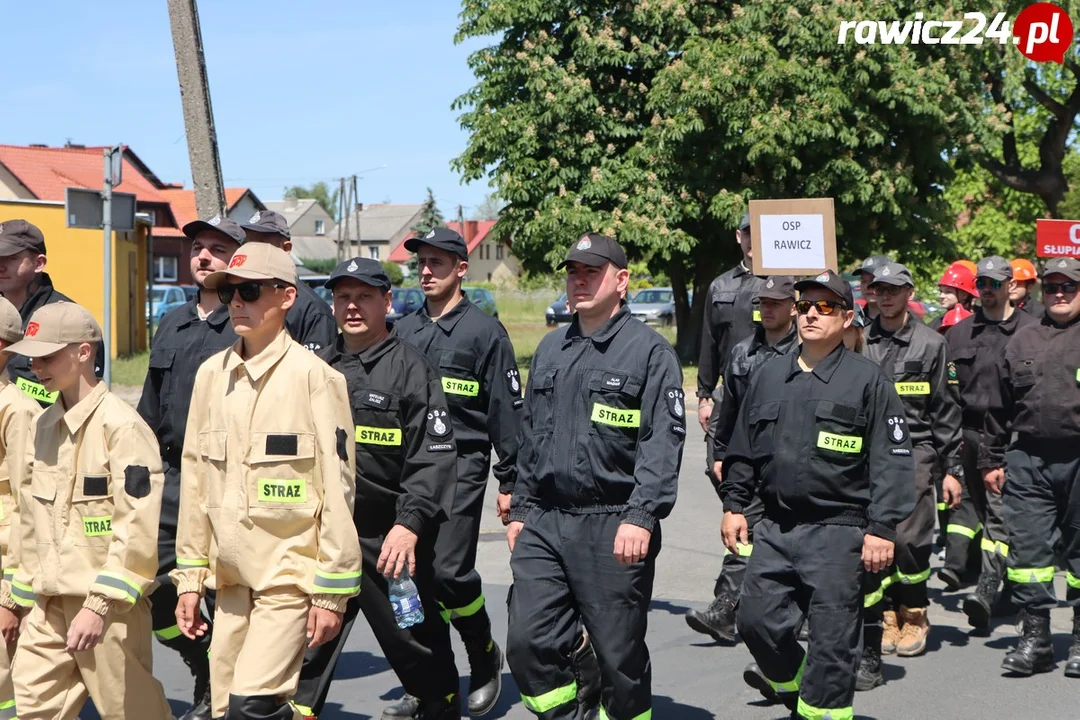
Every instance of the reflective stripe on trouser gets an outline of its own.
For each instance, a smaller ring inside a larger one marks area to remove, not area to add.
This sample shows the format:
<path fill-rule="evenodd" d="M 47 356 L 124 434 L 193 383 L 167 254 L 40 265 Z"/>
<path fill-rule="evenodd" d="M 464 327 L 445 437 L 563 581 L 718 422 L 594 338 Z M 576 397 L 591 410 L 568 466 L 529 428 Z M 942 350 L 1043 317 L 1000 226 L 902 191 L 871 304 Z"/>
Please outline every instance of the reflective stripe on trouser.
<path fill-rule="evenodd" d="M 215 630 L 210 652 L 211 690 L 214 717 L 221 717 L 230 711 L 230 701 L 241 703 L 243 698 L 269 696 L 280 698 L 279 707 L 287 706 L 286 699 L 295 693 L 305 646 L 310 596 L 295 589 L 280 588 L 258 593 L 245 586 L 227 585 L 218 588 L 215 616 Z"/>
<path fill-rule="evenodd" d="M 982 529 L 982 536 L 980 540 L 981 560 L 981 572 L 1001 579 L 1005 573 L 1005 559 L 1009 554 L 1009 539 L 1003 515 L 1003 496 L 987 492 L 982 481 L 981 472 L 977 463 L 979 451 L 980 433 L 966 428 L 963 431 L 964 446 L 962 456 L 964 464 L 965 482 L 970 499 L 968 515 L 973 511 L 974 520 L 978 522 Z"/>
<path fill-rule="evenodd" d="M 634 717 L 629 720 L 651 720 L 652 716 L 651 709 Z M 598 712 L 598 720 L 611 720 L 602 705 Z"/>
<path fill-rule="evenodd" d="M 859 527 L 834 525 L 797 525 L 783 530 L 766 517 L 757 526 L 754 551 L 748 566 L 737 616 L 738 630 L 765 677 L 775 686 L 798 682 L 801 703 L 812 709 L 831 708 L 834 713 L 851 710 L 859 656 L 864 573 L 862 563 L 863 530 Z M 806 652 L 797 640 L 796 629 L 803 615 L 799 602 L 808 601 L 810 638 Z"/>
<path fill-rule="evenodd" d="M 29 614 L 12 667 L 12 677 L 20 720 L 75 720 L 89 694 L 103 720 L 120 720 L 131 717 L 134 707 L 140 719 L 161 720 L 172 717 L 161 684 L 153 677 L 150 612 L 147 600 L 141 599 L 125 613 L 111 613 L 101 638 L 96 646 L 77 657 L 66 650 L 68 628 L 81 609 L 85 598 L 72 596 L 42 597 Z"/>
<path fill-rule="evenodd" d="M 612 718 L 633 719 L 651 712 L 651 664 L 645 640 L 648 608 L 651 600 L 656 558 L 661 546 L 661 527 L 657 524 L 652 535 L 648 558 L 629 567 L 619 566 L 610 550 L 621 520 L 621 513 L 579 514 L 535 508 L 530 513 L 510 559 L 515 588 L 510 598 L 507 662 L 527 708 L 545 720 L 577 718 L 577 708 L 570 654 L 578 638 L 579 618 L 588 629 L 601 671 L 601 704 Z"/>
<path fill-rule="evenodd" d="M 748 527 L 748 545 L 739 546 L 740 553 L 732 553 L 725 551 L 721 572 L 716 581 L 714 588 L 714 597 L 725 594 L 737 601 L 740 594 L 747 563 L 752 552 L 754 537 L 754 528 L 761 518 L 763 511 L 763 505 L 756 493 L 744 513 Z"/>
<path fill-rule="evenodd" d="M 919 608 L 929 606 L 926 584 L 930 574 L 930 563 L 936 515 L 933 475 L 937 456 L 928 445 L 918 445 L 913 448 L 913 456 L 915 463 L 915 506 L 910 516 L 898 525 L 895 547 L 895 580 L 886 591 L 886 596 L 892 598 L 895 604 L 907 607 Z"/>
<path fill-rule="evenodd" d="M 1056 527 L 1060 529 L 1065 552 L 1066 579 L 1080 577 L 1080 458 L 1073 447 L 1052 456 L 1032 454 L 1021 449 L 1009 449 L 1005 457 L 1007 477 L 1003 492 L 1004 519 L 1010 531 L 1008 563 L 1008 576 L 1012 584 L 1012 598 L 1020 608 L 1050 610 L 1057 605 L 1053 584 L 1055 561 L 1052 530 Z M 1074 608 L 1080 606 L 1080 583 L 1068 583 L 1066 599 Z"/>
<path fill-rule="evenodd" d="M 439 525 L 435 548 L 435 595 L 441 606 L 440 613 L 445 621 L 451 621 L 464 639 L 486 644 L 490 639 L 490 621 L 484 603 L 482 580 L 475 566 L 484 496 L 488 475 L 488 460 L 471 454 L 458 457 L 458 480 L 454 488 L 453 507 L 448 519 Z"/>
<path fill-rule="evenodd" d="M 377 571 L 376 566 L 385 535 L 360 538 L 362 558 L 361 593 L 349 601 L 344 614 L 341 632 L 332 641 L 306 651 L 297 690 L 293 698 L 294 705 L 311 710 L 303 714 L 318 716 L 322 711 L 333 680 L 334 673 L 358 614 L 362 613 L 389 664 L 399 679 L 406 693 L 422 699 L 437 699 L 458 690 L 458 673 L 454 663 L 449 627 L 439 616 L 439 607 L 434 598 L 433 557 L 433 539 L 421 537 L 416 547 L 417 571 L 413 576 L 424 608 L 425 618 L 423 622 L 406 630 L 398 628 L 389 599 L 389 588 L 385 577 Z"/>

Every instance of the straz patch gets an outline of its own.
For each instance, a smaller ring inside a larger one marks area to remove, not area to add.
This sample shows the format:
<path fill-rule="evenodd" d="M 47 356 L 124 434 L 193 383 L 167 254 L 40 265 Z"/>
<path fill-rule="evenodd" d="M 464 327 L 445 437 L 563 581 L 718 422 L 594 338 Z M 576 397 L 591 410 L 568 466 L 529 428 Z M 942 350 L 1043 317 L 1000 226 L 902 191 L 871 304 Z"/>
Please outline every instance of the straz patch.
<path fill-rule="evenodd" d="M 929 395 L 931 387 L 929 382 L 896 382 L 895 387 L 899 396 L 920 396 Z"/>
<path fill-rule="evenodd" d="M 446 410 L 440 409 L 433 409 L 427 413 L 427 433 L 433 437 L 442 438 L 449 434 L 450 430 L 449 418 Z"/>
<path fill-rule="evenodd" d="M 755 308 L 753 311 L 752 318 L 753 322 L 761 323 L 761 314 L 760 309 Z"/>
<path fill-rule="evenodd" d="M 111 524 L 112 516 L 102 516 L 100 517 L 85 517 L 82 519 L 84 528 L 84 535 L 88 537 L 94 537 L 108 535 L 112 534 Z"/>
<path fill-rule="evenodd" d="M 32 399 L 49 404 L 54 404 L 59 395 L 59 391 L 49 392 L 44 386 L 39 383 L 31 381 L 23 377 L 19 377 L 16 382 L 17 388 Z"/>
<path fill-rule="evenodd" d="M 299 504 L 307 502 L 307 482 L 302 479 L 281 479 L 259 478 L 257 482 L 258 502 L 263 503 L 278 503 Z"/>
<path fill-rule="evenodd" d="M 615 408 L 594 402 L 590 418 L 592 422 L 614 427 L 627 428 L 640 428 L 640 410 Z"/>
<path fill-rule="evenodd" d="M 402 443 L 402 431 L 397 428 L 387 428 L 363 426 L 357 425 L 355 428 L 355 443 L 388 446 L 400 446 Z"/>
<path fill-rule="evenodd" d="M 954 385 L 958 384 L 958 375 L 955 363 L 951 361 L 947 363 L 947 380 L 948 384 Z M 1078 370 L 1078 382 L 1080 382 L 1080 370 Z"/>
<path fill-rule="evenodd" d="M 444 394 L 455 395 L 470 397 L 477 397 L 479 393 L 479 383 L 474 381 L 448 377 L 441 377 Z"/>
<path fill-rule="evenodd" d="M 520 374 L 517 368 L 513 368 L 506 371 L 505 375 L 510 393 L 515 396 L 520 396 L 521 390 Z"/>
<path fill-rule="evenodd" d="M 387 395 L 373 391 L 368 391 L 363 394 L 362 401 L 367 405 L 384 410 L 389 408 L 390 400 Z"/>
<path fill-rule="evenodd" d="M 861 453 L 863 438 L 856 436 L 850 436 L 834 434 L 824 431 L 819 431 L 816 447 L 842 453 L 853 454 Z"/>
<path fill-rule="evenodd" d="M 897 416 L 891 416 L 887 418 L 888 430 L 888 435 L 891 441 L 896 444 L 903 444 L 908 438 L 908 431 L 905 418 Z"/>
<path fill-rule="evenodd" d="M 665 391 L 669 411 L 673 417 L 680 421 L 684 420 L 685 414 L 685 401 L 684 403 L 685 393 L 681 388 L 673 388 Z"/>

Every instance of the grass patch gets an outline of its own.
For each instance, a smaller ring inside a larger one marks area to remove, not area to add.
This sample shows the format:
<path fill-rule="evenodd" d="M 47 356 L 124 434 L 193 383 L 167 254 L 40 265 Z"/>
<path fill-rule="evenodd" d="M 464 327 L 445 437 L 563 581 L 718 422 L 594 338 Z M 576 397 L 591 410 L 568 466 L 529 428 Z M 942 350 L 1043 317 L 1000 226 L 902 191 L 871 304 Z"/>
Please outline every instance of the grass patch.
<path fill-rule="evenodd" d="M 148 370 L 149 352 L 144 352 L 138 354 L 113 360 L 111 366 L 112 384 L 142 387 Z"/>

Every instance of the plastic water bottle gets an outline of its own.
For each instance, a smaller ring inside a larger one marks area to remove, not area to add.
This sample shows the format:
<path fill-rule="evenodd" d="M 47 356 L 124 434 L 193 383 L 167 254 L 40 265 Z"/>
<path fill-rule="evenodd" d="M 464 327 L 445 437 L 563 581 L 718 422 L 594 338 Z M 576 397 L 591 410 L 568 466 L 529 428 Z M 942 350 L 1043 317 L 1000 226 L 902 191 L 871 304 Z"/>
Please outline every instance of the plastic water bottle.
<path fill-rule="evenodd" d="M 398 627 L 404 629 L 423 622 L 425 618 L 424 611 L 418 593 L 418 589 L 410 577 L 407 568 L 404 568 L 400 578 L 391 582 L 389 589 L 389 597 L 395 616 Z"/>

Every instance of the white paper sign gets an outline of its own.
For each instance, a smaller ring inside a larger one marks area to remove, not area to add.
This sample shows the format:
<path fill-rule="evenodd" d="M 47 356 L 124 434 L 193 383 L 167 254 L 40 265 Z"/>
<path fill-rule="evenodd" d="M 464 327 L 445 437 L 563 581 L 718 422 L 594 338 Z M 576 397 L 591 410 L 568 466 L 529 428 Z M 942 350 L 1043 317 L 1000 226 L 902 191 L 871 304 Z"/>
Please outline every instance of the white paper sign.
<path fill-rule="evenodd" d="M 757 245 L 761 254 L 763 265 L 770 268 L 804 268 L 827 267 L 823 216 L 818 214 L 796 214 L 770 215 L 762 214 L 760 218 L 761 228 L 761 237 Z"/>

